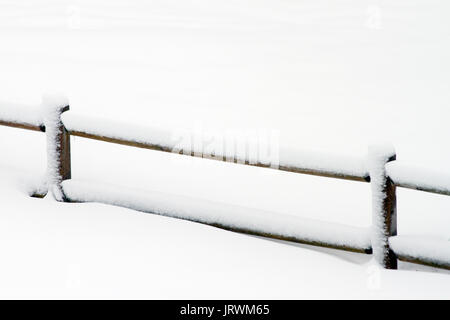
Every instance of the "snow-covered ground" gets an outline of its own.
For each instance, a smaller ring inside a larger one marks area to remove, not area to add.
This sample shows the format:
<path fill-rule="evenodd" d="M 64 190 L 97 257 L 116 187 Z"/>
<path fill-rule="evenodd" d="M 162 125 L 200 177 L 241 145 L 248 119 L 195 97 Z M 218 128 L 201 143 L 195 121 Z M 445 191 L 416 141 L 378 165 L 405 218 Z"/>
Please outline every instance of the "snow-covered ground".
<path fill-rule="evenodd" d="M 371 261 L 371 256 L 280 242 L 238 234 L 199 224 L 98 204 L 68 204 L 55 202 L 50 197 L 43 200 L 26 197 L 21 190 L 18 178 L 24 173 L 3 170 L 0 191 L 2 195 L 2 208 L 0 218 L 0 237 L 2 262 L 0 266 L 0 298 L 106 298 L 203 299 L 220 298 L 224 299 L 335 298 L 450 298 L 450 274 L 439 274 L 428 268 L 418 272 L 411 270 L 411 265 L 401 264 L 402 271 L 389 271 L 381 269 Z"/>
<path fill-rule="evenodd" d="M 450 174 L 449 122 L 450 84 L 450 4 L 443 1 L 333 1 L 329 0 L 285 1 L 227 1 L 207 0 L 185 1 L 0 1 L 0 101 L 38 105 L 44 92 L 64 92 L 69 96 L 71 112 L 133 124 L 171 128 L 202 128 L 206 130 L 259 130 L 278 133 L 283 145 L 353 156 L 364 156 L 371 141 L 388 140 L 394 144 L 401 161 Z M 0 127 L 1 251 L 0 292 L 3 297 L 109 297 L 148 298 L 371 298 L 450 297 L 450 276 L 445 272 L 402 263 L 400 271 L 385 271 L 373 266 L 368 256 L 258 239 L 191 223 L 98 204 L 64 204 L 26 197 L 30 184 L 38 184 L 46 169 L 45 134 Z M 91 141 L 72 137 L 73 177 L 78 179 L 207 200 L 366 228 L 372 223 L 370 185 L 191 158 Z M 403 189 L 398 190 L 399 234 L 404 235 L 424 235 L 445 239 L 450 239 L 450 198 Z"/>

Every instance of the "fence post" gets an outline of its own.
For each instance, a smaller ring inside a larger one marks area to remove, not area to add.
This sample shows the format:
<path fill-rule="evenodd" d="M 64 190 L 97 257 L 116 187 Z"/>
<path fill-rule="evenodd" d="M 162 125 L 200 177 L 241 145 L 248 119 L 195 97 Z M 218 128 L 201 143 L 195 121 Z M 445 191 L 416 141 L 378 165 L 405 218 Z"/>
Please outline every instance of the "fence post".
<path fill-rule="evenodd" d="M 397 258 L 389 246 L 389 237 L 397 235 L 397 220 L 396 197 L 396 187 L 392 181 L 387 175 L 386 170 L 386 163 L 396 160 L 396 156 L 395 149 L 389 145 L 373 145 L 369 147 L 369 171 L 371 180 L 372 200 L 372 243 L 373 253 L 376 260 L 380 265 L 387 269 L 397 269 Z"/>
<path fill-rule="evenodd" d="M 48 182 L 48 188 L 53 194 L 57 201 L 68 202 L 69 200 L 65 195 L 62 186 L 62 182 L 65 180 L 71 179 L 71 166 L 70 143 L 70 134 L 65 128 L 60 116 L 70 109 L 69 105 L 66 99 L 51 97 L 44 97 L 43 102 L 45 109 L 44 124 L 45 124 L 47 139 L 47 160 Z"/>

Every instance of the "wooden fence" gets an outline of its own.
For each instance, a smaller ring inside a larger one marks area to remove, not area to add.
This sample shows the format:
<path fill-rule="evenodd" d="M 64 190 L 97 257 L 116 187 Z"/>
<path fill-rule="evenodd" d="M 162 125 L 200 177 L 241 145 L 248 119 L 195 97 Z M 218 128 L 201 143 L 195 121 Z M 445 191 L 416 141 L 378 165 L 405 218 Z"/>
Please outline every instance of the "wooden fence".
<path fill-rule="evenodd" d="M 421 181 L 409 181 L 408 179 L 391 177 L 387 169 L 391 165 L 397 166 L 395 153 L 381 155 L 385 162 L 377 174 L 377 179 L 371 179 L 370 173 L 344 173 L 329 169 L 319 169 L 313 166 L 290 166 L 281 164 L 277 169 L 284 171 L 367 183 L 371 183 L 374 201 L 381 201 L 379 206 L 374 206 L 373 214 L 374 220 L 379 222 L 379 227 L 374 236 L 380 240 L 381 247 L 367 246 L 357 246 L 349 244 L 338 244 L 324 240 L 312 240 L 306 237 L 286 235 L 274 232 L 268 233 L 244 227 L 238 227 L 221 223 L 212 223 L 189 217 L 188 220 L 207 224 L 228 230 L 254 235 L 306 244 L 369 254 L 378 254 L 378 260 L 384 268 L 397 269 L 397 260 L 432 266 L 450 270 L 450 259 L 437 259 L 433 257 L 416 256 L 412 254 L 401 252 L 396 252 L 390 245 L 389 239 L 397 235 L 396 187 L 400 187 L 419 190 L 444 195 L 450 195 L 450 188 L 446 185 L 434 185 Z M 149 143 L 126 138 L 120 138 L 115 135 L 99 134 L 87 129 L 75 128 L 67 128 L 61 118 L 62 113 L 69 111 L 69 106 L 62 106 L 59 110 L 59 121 L 57 125 L 57 131 L 52 133 L 57 141 L 54 152 L 57 154 L 58 176 L 57 186 L 63 196 L 60 201 L 71 202 L 70 197 L 66 197 L 61 182 L 71 179 L 70 136 L 75 136 L 129 146 L 172 153 L 171 147 L 158 143 Z M 0 120 L 0 125 L 42 132 L 48 131 L 44 124 L 28 123 L 15 120 Z M 247 160 L 245 164 L 259 167 L 270 168 L 267 164 L 259 162 L 250 164 Z M 202 154 L 192 152 L 190 156 L 202 157 Z"/>

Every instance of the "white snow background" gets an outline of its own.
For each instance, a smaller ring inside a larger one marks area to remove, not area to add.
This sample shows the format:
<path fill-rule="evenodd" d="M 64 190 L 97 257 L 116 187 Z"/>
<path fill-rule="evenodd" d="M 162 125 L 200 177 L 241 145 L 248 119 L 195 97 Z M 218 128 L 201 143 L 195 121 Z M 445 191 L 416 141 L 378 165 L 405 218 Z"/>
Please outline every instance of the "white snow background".
<path fill-rule="evenodd" d="M 262 130 L 279 132 L 282 145 L 320 153 L 364 157 L 371 141 L 388 141 L 395 145 L 399 161 L 450 175 L 449 119 L 450 85 L 450 4 L 444 1 L 407 0 L 384 1 L 328 0 L 284 1 L 265 0 L 125 1 L 8 1 L 0 0 L 0 105 L 39 105 L 43 93 L 64 92 L 69 98 L 72 114 L 96 117 L 144 127 L 183 128 L 202 127 L 206 130 Z M 450 298 L 450 277 L 448 272 L 402 263 L 399 271 L 380 270 L 368 256 L 256 238 L 193 223 L 100 204 L 67 204 L 26 197 L 32 184 L 39 186 L 46 171 L 46 135 L 0 126 L 0 297 L 18 298 Z M 117 187 L 116 192 L 129 189 L 193 198 L 359 227 L 372 225 L 370 185 L 191 158 L 72 137 L 72 172 L 74 179 Z M 450 197 L 398 189 L 398 229 L 400 235 L 450 240 Z M 38 121 L 20 107 L 25 120 Z"/>

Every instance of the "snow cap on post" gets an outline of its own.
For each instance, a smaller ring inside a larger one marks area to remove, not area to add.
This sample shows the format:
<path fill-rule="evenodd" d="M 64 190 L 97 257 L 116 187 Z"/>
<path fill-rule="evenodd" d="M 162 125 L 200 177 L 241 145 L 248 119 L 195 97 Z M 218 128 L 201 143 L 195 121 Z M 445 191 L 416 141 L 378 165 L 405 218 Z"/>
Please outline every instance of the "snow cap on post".
<path fill-rule="evenodd" d="M 64 94 L 44 94 L 42 97 L 42 105 L 45 110 L 54 111 L 58 109 L 62 109 L 67 106 L 69 105 L 69 101 L 66 95 Z"/>
<path fill-rule="evenodd" d="M 69 109 L 68 99 L 63 95 L 44 95 L 42 99 L 42 107 L 44 115 L 44 124 L 46 128 L 47 144 L 47 176 L 48 190 L 51 190 L 54 197 L 57 201 L 69 201 L 64 194 L 61 183 L 63 181 L 71 178 L 70 147 L 70 137 L 61 120 L 61 114 Z"/>
<path fill-rule="evenodd" d="M 385 166 L 388 162 L 396 160 L 396 155 L 394 147 L 389 143 L 377 143 L 369 146 L 368 155 L 368 167 L 371 179 L 372 201 L 372 237 L 371 235 L 373 253 L 376 261 L 385 268 L 392 269 L 397 269 L 397 260 L 395 255 L 389 247 L 389 237 L 397 235 L 396 198 L 396 187 L 387 175 Z"/>
<path fill-rule="evenodd" d="M 392 161 L 391 158 L 396 156 L 396 153 L 395 148 L 392 143 L 386 142 L 376 142 L 378 143 L 373 143 L 369 145 L 368 151 L 369 159 L 368 157 L 369 163 L 369 171 L 372 167 L 373 163 L 374 160 L 376 162 L 375 165 L 380 163 L 381 161 L 388 162 Z"/>

